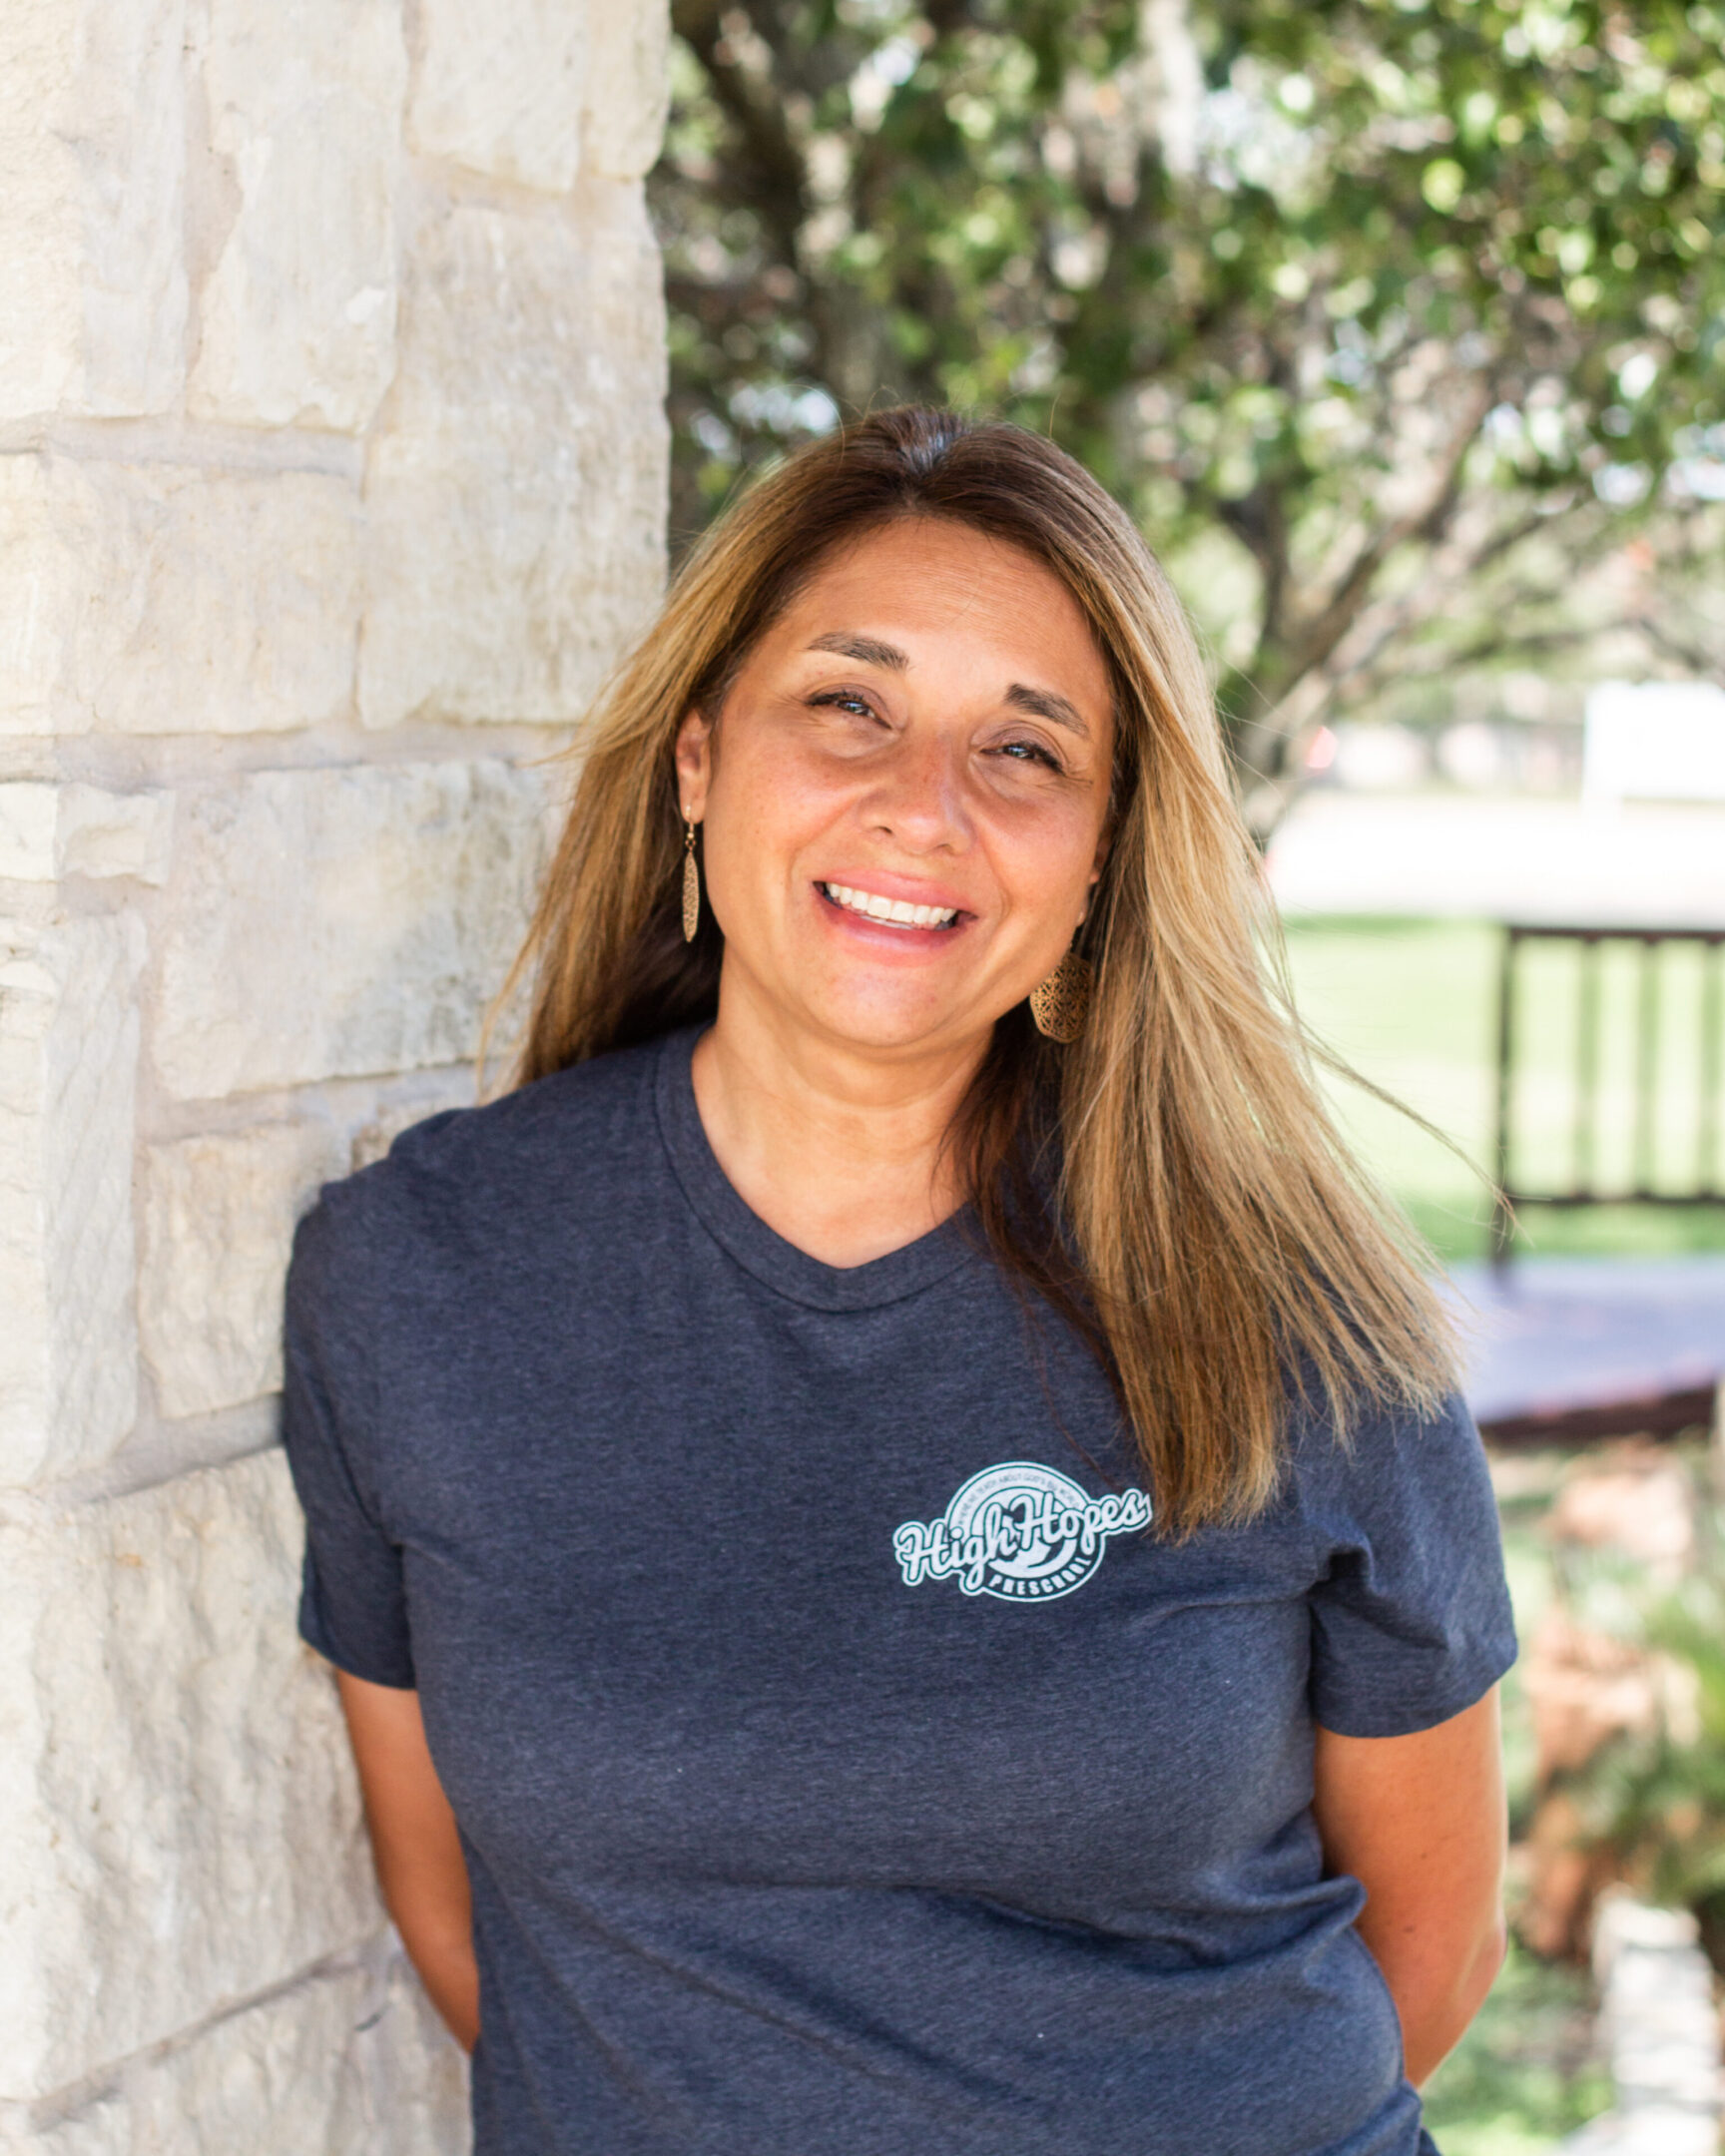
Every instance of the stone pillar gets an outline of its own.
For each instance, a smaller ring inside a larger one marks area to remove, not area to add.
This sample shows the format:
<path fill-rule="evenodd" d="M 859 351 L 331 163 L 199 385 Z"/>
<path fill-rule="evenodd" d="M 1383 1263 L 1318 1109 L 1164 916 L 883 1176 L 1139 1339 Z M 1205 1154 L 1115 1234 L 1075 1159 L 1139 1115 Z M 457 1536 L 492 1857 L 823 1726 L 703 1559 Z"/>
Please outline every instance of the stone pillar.
<path fill-rule="evenodd" d="M 0 7 L 0 2151 L 24 2156 L 420 2156 L 463 2146 L 461 2067 L 402 1964 L 377 1904 L 330 1682 L 293 1634 L 299 1529 L 276 1435 L 281 1287 L 290 1227 L 317 1190 L 425 1113 L 469 1098 L 478 1022 L 518 938 L 558 779 L 540 770 L 657 594 L 663 563 L 663 311 L 641 184 L 663 124 L 665 0 L 6 0 Z"/>

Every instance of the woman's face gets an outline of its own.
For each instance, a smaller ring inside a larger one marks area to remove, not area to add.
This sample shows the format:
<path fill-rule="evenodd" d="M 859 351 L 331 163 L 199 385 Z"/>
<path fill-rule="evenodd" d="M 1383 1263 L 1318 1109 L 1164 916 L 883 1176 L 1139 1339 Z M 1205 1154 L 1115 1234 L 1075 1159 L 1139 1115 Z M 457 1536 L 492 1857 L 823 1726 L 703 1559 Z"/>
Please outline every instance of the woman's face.
<path fill-rule="evenodd" d="M 1086 622 L 1064 585 L 1024 553 L 954 523 L 910 518 L 869 535 L 827 562 L 749 656 L 714 727 L 692 714 L 678 736 L 678 766 L 684 810 L 702 823 L 705 894 L 726 937 L 725 994 L 766 1000 L 776 1021 L 855 1047 L 909 1051 L 973 1045 L 1062 958 L 1082 917 L 1103 857 L 1113 744 L 1109 675 Z"/>

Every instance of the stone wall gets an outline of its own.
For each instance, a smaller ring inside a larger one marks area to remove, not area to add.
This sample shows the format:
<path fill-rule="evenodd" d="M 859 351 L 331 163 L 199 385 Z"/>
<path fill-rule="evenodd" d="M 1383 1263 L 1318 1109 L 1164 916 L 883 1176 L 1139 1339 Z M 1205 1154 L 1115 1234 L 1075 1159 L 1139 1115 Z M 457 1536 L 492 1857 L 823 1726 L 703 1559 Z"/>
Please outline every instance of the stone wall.
<path fill-rule="evenodd" d="M 299 1529 L 276 1438 L 280 1297 L 288 1233 L 316 1190 L 424 1113 L 470 1097 L 477 1023 L 518 935 L 558 784 L 541 770 L 660 584 L 664 459 L 662 298 L 640 186 L 663 122 L 664 0 L 5 0 L 0 35 L 0 2148 L 17 2156 L 412 2156 L 462 2146 L 461 2073 L 381 1920 L 330 1683 L 291 1630 Z"/>

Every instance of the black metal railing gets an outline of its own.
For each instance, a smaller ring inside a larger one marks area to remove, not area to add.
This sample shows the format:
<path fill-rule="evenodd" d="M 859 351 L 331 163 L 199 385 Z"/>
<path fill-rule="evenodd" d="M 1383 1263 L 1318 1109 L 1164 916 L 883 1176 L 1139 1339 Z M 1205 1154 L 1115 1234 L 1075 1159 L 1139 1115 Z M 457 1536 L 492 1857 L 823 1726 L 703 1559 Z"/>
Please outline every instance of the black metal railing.
<path fill-rule="evenodd" d="M 1501 1268 L 1511 1256 L 1515 1212 L 1530 1207 L 1585 1207 L 1612 1204 L 1693 1207 L 1725 1205 L 1721 1139 L 1725 1121 L 1725 929 L 1557 926 L 1511 923 L 1504 928 L 1498 995 L 1495 1170 L 1500 1195 L 1492 1223 L 1491 1261 Z M 1522 1092 L 1530 1068 L 1529 1046 L 1537 1049 L 1543 1111 L 1531 1165 Z M 1529 964 L 1557 960 L 1558 975 L 1543 982 L 1545 1010 L 1536 1017 L 1528 1008 Z"/>

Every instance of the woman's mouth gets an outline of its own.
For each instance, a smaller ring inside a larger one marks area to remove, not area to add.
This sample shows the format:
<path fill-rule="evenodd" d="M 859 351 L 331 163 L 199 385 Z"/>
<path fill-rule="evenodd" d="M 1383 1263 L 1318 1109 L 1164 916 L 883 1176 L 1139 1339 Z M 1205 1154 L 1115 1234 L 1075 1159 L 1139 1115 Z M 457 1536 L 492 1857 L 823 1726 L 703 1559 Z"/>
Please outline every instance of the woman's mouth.
<path fill-rule="evenodd" d="M 816 886 L 831 903 L 880 925 L 896 928 L 923 930 L 949 928 L 955 924 L 959 908 L 916 904 L 833 882 L 819 882 Z"/>

